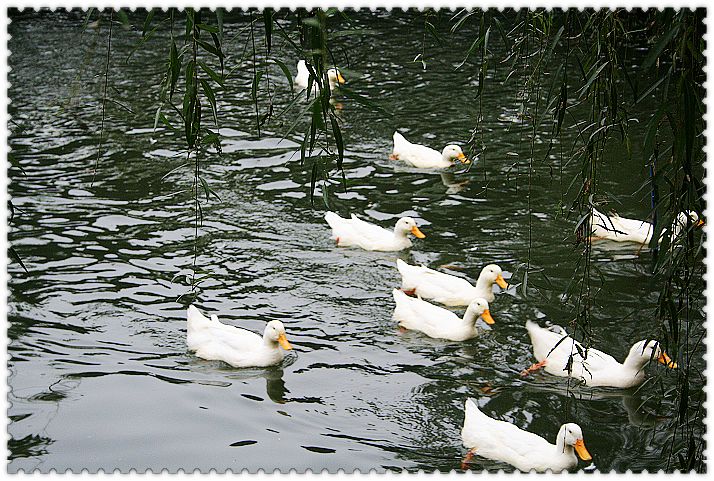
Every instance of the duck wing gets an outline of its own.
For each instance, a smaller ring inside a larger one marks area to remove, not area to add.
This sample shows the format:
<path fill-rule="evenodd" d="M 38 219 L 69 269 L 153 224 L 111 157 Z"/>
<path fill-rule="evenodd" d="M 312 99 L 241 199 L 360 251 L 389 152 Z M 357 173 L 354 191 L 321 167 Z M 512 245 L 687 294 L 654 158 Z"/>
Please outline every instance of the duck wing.
<path fill-rule="evenodd" d="M 466 280 L 459 277 L 447 274 L 422 266 L 410 265 L 399 259 L 397 261 L 397 267 L 402 277 L 402 286 L 406 289 L 417 289 L 419 295 L 431 299 L 447 299 L 459 294 L 465 294 L 475 288 Z"/>
<path fill-rule="evenodd" d="M 395 131 L 393 135 L 393 144 L 394 142 L 393 153 L 395 154 L 399 154 L 408 150 L 412 145 L 403 135 L 396 131 Z"/>
<path fill-rule="evenodd" d="M 448 328 L 452 325 L 460 324 L 461 319 L 457 315 L 452 312 L 417 298 L 408 297 L 402 290 L 394 289 L 393 294 L 396 306 L 394 313 L 394 318 L 404 327 L 408 329 L 419 330 L 428 333 L 436 333 Z"/>
<path fill-rule="evenodd" d="M 485 457 L 508 462 L 518 467 L 529 463 L 528 459 L 530 453 L 547 449 L 551 445 L 543 438 L 535 434 L 525 431 L 510 423 L 494 419 L 481 412 L 473 400 L 466 400 L 466 415 L 462 435 L 465 445 L 470 448 L 476 448 L 476 453 Z"/>
<path fill-rule="evenodd" d="M 652 225 L 648 222 L 640 220 L 622 217 L 614 213 L 609 216 L 593 208 L 593 233 L 596 235 L 613 239 L 630 240 L 642 243 L 647 243 L 652 232 Z"/>
<path fill-rule="evenodd" d="M 332 238 L 338 240 L 340 246 L 358 245 L 362 237 L 361 233 L 356 229 L 352 220 L 343 218 L 332 212 L 327 212 L 325 215 L 325 219 L 332 230 Z"/>
<path fill-rule="evenodd" d="M 307 88 L 308 84 L 309 76 L 309 71 L 307 68 L 304 60 L 299 60 L 297 64 L 297 74 L 294 80 L 295 85 L 301 88 Z"/>
<path fill-rule="evenodd" d="M 374 224 L 361 220 L 352 213 L 350 220 L 352 228 L 361 236 L 366 240 L 370 242 L 377 242 L 392 238 L 394 234 L 393 231 L 388 230 Z"/>

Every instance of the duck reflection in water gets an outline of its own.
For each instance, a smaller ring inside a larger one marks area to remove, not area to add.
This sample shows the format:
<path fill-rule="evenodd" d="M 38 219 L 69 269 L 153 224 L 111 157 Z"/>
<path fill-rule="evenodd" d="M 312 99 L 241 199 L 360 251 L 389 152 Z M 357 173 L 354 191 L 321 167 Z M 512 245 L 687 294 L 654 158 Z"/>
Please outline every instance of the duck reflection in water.
<path fill-rule="evenodd" d="M 469 180 L 457 181 L 453 172 L 441 172 L 440 175 L 442 184 L 447 187 L 446 194 L 455 194 L 463 191 L 470 182 Z"/>

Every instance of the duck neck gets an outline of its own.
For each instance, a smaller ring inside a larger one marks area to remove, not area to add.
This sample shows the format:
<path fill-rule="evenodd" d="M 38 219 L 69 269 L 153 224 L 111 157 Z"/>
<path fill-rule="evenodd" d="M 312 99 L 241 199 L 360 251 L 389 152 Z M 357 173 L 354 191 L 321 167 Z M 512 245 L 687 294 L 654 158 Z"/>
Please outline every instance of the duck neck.
<path fill-rule="evenodd" d="M 277 340 L 271 339 L 266 332 L 265 334 L 264 332 L 263 338 L 263 342 L 265 346 L 271 348 L 276 348 L 277 350 L 278 344 Z"/>
<path fill-rule="evenodd" d="M 638 372 L 642 371 L 643 369 L 649 361 L 650 359 L 636 352 L 634 353 L 630 352 L 623 363 L 626 368 L 633 371 Z"/>
<path fill-rule="evenodd" d="M 445 164 L 451 165 L 453 162 L 453 161 L 449 155 L 445 152 L 442 152 L 442 159 Z"/>
<path fill-rule="evenodd" d="M 479 318 L 480 318 L 480 314 L 478 314 L 471 309 L 467 309 L 463 317 L 464 324 L 474 331 L 476 330 L 476 324 Z"/>
<path fill-rule="evenodd" d="M 565 444 L 563 436 L 558 436 L 556 443 L 556 451 L 559 455 L 564 456 L 575 458 L 577 459 L 573 446 Z"/>
<path fill-rule="evenodd" d="M 402 230 L 397 227 L 395 227 L 394 232 L 394 238 L 398 241 L 402 242 L 406 240 L 408 241 L 408 233 L 410 232 Z"/>
<path fill-rule="evenodd" d="M 476 287 L 477 289 L 488 293 L 492 292 L 492 287 L 494 282 L 487 278 L 484 272 L 482 272 L 477 280 Z"/>
<path fill-rule="evenodd" d="M 557 436 L 556 441 L 556 451 L 558 455 L 562 455 L 576 458 L 577 463 L 577 457 L 573 446 L 565 444 L 565 434 L 562 427 Z"/>

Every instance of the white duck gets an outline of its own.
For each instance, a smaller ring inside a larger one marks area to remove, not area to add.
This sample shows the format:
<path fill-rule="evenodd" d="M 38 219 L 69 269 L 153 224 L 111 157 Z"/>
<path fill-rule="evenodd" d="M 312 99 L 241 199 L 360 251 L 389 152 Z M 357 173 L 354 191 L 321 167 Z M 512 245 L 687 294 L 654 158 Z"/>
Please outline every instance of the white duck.
<path fill-rule="evenodd" d="M 297 74 L 294 80 L 294 84 L 299 88 L 304 89 L 308 88 L 310 74 L 305 62 L 305 60 L 299 60 L 297 66 Z M 345 79 L 337 68 L 331 68 L 327 70 L 328 80 L 331 92 L 335 90 L 339 84 L 345 84 Z M 318 89 L 317 83 L 313 81 L 313 85 L 312 89 L 313 93 L 317 93 Z"/>
<path fill-rule="evenodd" d="M 464 425 L 461 433 L 463 444 L 469 451 L 462 465 L 463 469 L 475 454 L 490 459 L 507 463 L 524 472 L 535 470 L 539 472 L 550 470 L 556 473 L 577 467 L 579 457 L 586 462 L 592 459 L 585 446 L 581 429 L 576 423 L 568 423 L 561 426 L 556 437 L 556 444 L 551 444 L 542 437 L 521 429 L 510 423 L 494 419 L 481 412 L 473 399 L 468 399 L 465 404 L 465 416 Z"/>
<path fill-rule="evenodd" d="M 415 221 L 410 217 L 403 217 L 398 220 L 392 232 L 388 230 L 360 219 L 353 214 L 350 219 L 346 219 L 333 212 L 326 212 L 325 219 L 332 229 L 332 238 L 336 241 L 337 245 L 342 247 L 355 246 L 372 251 L 398 251 L 413 246 L 407 235 L 411 234 L 421 239 L 426 237 L 418 228 Z"/>
<path fill-rule="evenodd" d="M 187 343 L 189 350 L 195 352 L 196 356 L 208 360 L 219 360 L 238 368 L 253 367 L 264 367 L 280 363 L 283 359 L 284 355 L 280 348 L 291 351 L 292 347 L 287 340 L 283 324 L 276 320 L 270 321 L 266 326 L 262 337 L 250 331 L 221 323 L 216 315 L 212 315 L 210 319 L 205 317 L 195 306 L 191 305 L 187 311 Z"/>
<path fill-rule="evenodd" d="M 475 298 L 482 298 L 489 302 L 493 302 L 495 298 L 492 287 L 495 282 L 501 288 L 505 289 L 509 286 L 502 275 L 502 269 L 494 264 L 487 265 L 481 271 L 476 286 L 472 286 L 468 281 L 462 278 L 441 272 L 422 266 L 410 265 L 398 258 L 397 267 L 402 277 L 402 290 L 414 294 L 422 298 L 429 299 L 448 306 L 460 306 L 469 305 Z"/>
<path fill-rule="evenodd" d="M 605 386 L 621 388 L 628 388 L 641 384 L 645 378 L 644 368 L 653 358 L 672 369 L 678 367 L 660 347 L 658 342 L 653 340 L 636 342 L 632 347 L 624 362 L 620 363 L 610 355 L 593 348 L 588 349 L 585 354 L 585 347 L 567 335 L 566 331 L 561 326 L 553 326 L 549 329 L 538 326 L 535 322 L 527 321 L 526 328 L 530 336 L 534 354 L 538 362 L 523 372 L 524 376 L 544 366 L 546 372 L 556 376 L 579 379 L 588 386 Z M 567 366 L 572 353 L 571 374 L 568 373 Z"/>
<path fill-rule="evenodd" d="M 393 295 L 396 305 L 393 316 L 402 328 L 419 331 L 433 338 L 444 339 L 455 341 L 464 341 L 476 337 L 478 333 L 476 323 L 479 318 L 490 325 L 495 323 L 490 314 L 488 303 L 483 299 L 475 299 L 469 305 L 462 319 L 451 311 L 434 305 L 420 299 L 410 297 L 401 290 L 393 289 Z"/>
<path fill-rule="evenodd" d="M 454 164 L 454 160 L 458 160 L 465 164 L 470 163 L 458 145 L 447 145 L 441 153 L 431 148 L 421 145 L 412 143 L 407 140 L 398 132 L 394 132 L 393 138 L 394 144 L 393 152 L 390 156 L 390 160 L 400 160 L 416 168 L 447 168 Z"/>
<path fill-rule="evenodd" d="M 593 208 L 592 231 L 592 235 L 594 239 L 606 239 L 614 241 L 631 242 L 647 245 L 650 243 L 653 233 L 653 226 L 650 222 L 621 217 L 614 213 L 609 216 Z M 670 231 L 670 238 L 673 242 L 687 226 L 688 217 L 692 224 L 696 226 L 700 226 L 704 224 L 695 211 L 688 211 L 679 213 L 672 225 Z"/>

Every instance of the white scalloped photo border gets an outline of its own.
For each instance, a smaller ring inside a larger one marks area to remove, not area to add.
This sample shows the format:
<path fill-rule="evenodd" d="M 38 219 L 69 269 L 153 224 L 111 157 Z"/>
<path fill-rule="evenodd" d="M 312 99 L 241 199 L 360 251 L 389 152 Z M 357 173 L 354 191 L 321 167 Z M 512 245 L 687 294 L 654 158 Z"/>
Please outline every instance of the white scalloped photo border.
<path fill-rule="evenodd" d="M 374 1 L 282 1 L 250 0 L 242 2 L 230 1 L 200 1 L 178 0 L 144 1 L 130 0 L 118 1 L 6 0 L 0 10 L 0 60 L 2 67 L 0 78 L 0 90 L 2 94 L 2 106 L 0 110 L 0 128 L 3 134 L 4 144 L 2 149 L 4 166 L 0 171 L 2 221 L 1 226 L 3 247 L 0 251 L 0 256 L 3 266 L 0 285 L 0 308 L 6 320 L 8 311 L 7 267 L 8 263 L 7 249 L 8 151 L 8 54 L 8 26 L 10 21 L 7 12 L 8 8 L 28 9 L 103 8 L 159 8 L 166 9 L 171 7 L 260 9 L 265 8 L 299 8 L 338 7 L 344 9 L 388 9 L 429 8 L 454 10 L 462 8 L 494 8 L 500 10 L 507 8 L 594 8 L 599 9 L 628 8 L 707 8 L 705 41 L 706 45 L 705 87 L 706 93 L 704 118 L 706 125 L 705 135 L 707 140 L 712 138 L 712 117 L 710 52 L 714 34 L 714 3 L 700 0 L 648 1 L 644 2 L 622 1 L 613 2 L 600 0 L 586 2 L 569 0 L 564 2 L 546 1 L 533 2 L 521 1 L 454 1 L 437 0 L 402 1 L 396 0 Z M 629 471 L 622 473 L 582 472 L 558 475 L 551 473 L 537 474 L 495 472 L 441 473 L 388 473 L 378 474 L 374 471 L 367 473 L 346 473 L 340 469 L 336 474 L 307 472 L 300 475 L 293 470 L 289 473 L 267 473 L 262 470 L 249 474 L 243 469 L 242 476 L 261 481 L 283 480 L 330 479 L 350 480 L 377 477 L 381 480 L 404 479 L 445 479 L 454 480 L 473 477 L 495 479 L 512 479 L 523 476 L 533 476 L 537 479 L 560 479 L 563 475 L 570 479 L 591 479 L 604 477 L 610 479 L 646 478 L 659 480 L 703 475 L 661 472 L 634 474 Z M 181 470 L 176 474 L 170 474 L 165 470 L 160 473 L 138 474 L 134 471 L 120 476 L 132 479 L 194 479 L 198 476 L 214 479 L 228 477 L 231 473 L 219 474 L 213 470 L 209 473 L 187 472 Z M 62 474 L 53 470 L 48 474 L 17 474 L 12 476 L 53 479 L 57 480 L 71 478 L 86 479 L 109 478 L 112 473 L 89 474 L 86 470 L 76 474 Z M 711 142 L 707 141 L 705 147 L 705 182 L 707 189 L 705 196 L 707 219 L 711 197 Z M 707 300 L 711 299 L 714 283 L 711 267 L 711 244 L 706 237 L 704 244 L 707 255 L 705 262 L 707 270 L 705 277 Z M 0 323 L 3 339 L 4 358 L 3 369 L 7 381 L 7 321 Z M 710 453 L 712 424 L 706 416 L 705 453 Z M 7 413 L 8 382 L 2 382 L 3 390 L 1 402 L 2 412 Z M 708 399 L 712 399 L 714 393 L 710 382 L 704 388 Z M 7 466 L 7 441 L 9 437 L 6 427 L 3 433 L 6 449 L 6 472 Z M 706 375 L 710 373 L 709 352 L 704 355 L 707 366 Z M 707 322 L 712 308 L 707 302 L 705 313 Z M 708 328 L 705 343 L 710 348 L 711 335 Z M 707 400 L 703 405 L 707 411 L 711 403 Z M 704 227 L 707 234 L 710 227 Z"/>

